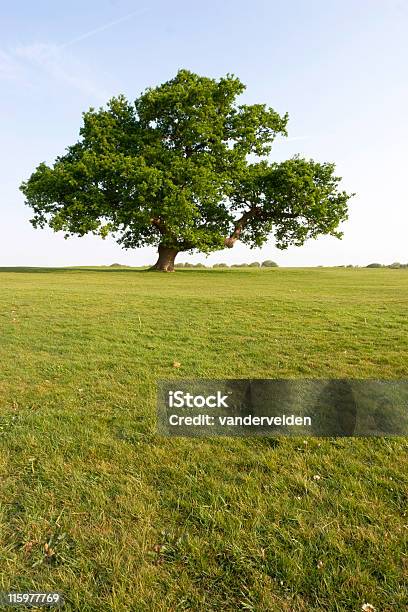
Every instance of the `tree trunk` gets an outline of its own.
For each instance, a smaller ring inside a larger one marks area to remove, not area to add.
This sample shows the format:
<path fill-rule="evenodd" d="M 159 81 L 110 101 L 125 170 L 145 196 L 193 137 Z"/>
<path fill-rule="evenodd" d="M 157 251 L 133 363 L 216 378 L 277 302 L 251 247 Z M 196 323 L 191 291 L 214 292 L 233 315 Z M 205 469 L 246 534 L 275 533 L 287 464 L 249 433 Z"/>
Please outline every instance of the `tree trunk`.
<path fill-rule="evenodd" d="M 150 270 L 153 270 L 165 272 L 174 272 L 174 263 L 178 250 L 174 248 L 168 247 L 163 245 L 159 245 L 158 250 L 159 257 L 155 265 L 150 268 Z"/>

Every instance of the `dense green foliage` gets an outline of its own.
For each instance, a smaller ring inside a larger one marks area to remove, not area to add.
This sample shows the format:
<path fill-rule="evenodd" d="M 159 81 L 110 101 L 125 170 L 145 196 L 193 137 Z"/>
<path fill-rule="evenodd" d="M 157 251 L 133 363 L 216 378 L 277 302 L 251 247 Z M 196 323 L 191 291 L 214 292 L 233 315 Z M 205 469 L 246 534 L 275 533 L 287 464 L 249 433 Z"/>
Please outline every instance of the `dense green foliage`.
<path fill-rule="evenodd" d="M 176 378 L 348 378 L 408 378 L 407 270 L 303 269 L 184 270 L 163 278 L 130 269 L 0 270 L 0 363 L 0 563 L 3 590 L 61 590 L 67 601 L 64 612 L 156 612 L 192 611 L 321 612 L 360 611 L 367 601 L 379 611 L 406 610 L 405 562 L 407 517 L 407 440 L 400 439 L 290 439 L 166 439 L 156 434 L 156 380 Z"/>
<path fill-rule="evenodd" d="M 186 70 L 180 70 L 175 78 L 155 88 L 148 89 L 132 104 L 122 95 L 109 101 L 106 109 L 91 109 L 84 114 L 79 142 L 67 148 L 67 153 L 57 158 L 53 166 L 42 163 L 21 187 L 27 203 L 34 211 L 32 222 L 35 227 L 49 226 L 68 235 L 84 235 L 90 232 L 104 237 L 112 232 L 126 249 L 152 245 L 173 249 L 165 255 L 173 261 L 177 252 L 197 249 L 204 252 L 230 247 L 239 239 L 251 246 L 261 246 L 272 231 L 279 248 L 303 244 L 306 239 L 325 234 L 340 236 L 338 225 L 347 218 L 347 202 L 350 196 L 338 189 L 339 178 L 334 175 L 334 165 L 295 157 L 281 163 L 269 163 L 266 159 L 276 135 L 286 135 L 287 115 L 282 116 L 264 104 L 237 104 L 237 98 L 246 87 L 232 75 L 216 80 L 199 76 Z"/>

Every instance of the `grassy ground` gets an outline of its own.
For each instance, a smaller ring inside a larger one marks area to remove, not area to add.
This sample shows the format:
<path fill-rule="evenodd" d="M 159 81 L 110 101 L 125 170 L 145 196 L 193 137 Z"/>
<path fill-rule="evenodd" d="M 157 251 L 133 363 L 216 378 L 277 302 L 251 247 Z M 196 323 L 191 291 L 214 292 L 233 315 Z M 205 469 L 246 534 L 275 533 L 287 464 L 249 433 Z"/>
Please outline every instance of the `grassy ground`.
<path fill-rule="evenodd" d="M 0 590 L 58 590 L 65 594 L 67 611 L 93 612 L 201 610 L 306 611 L 359 611 L 366 601 L 382 612 L 407 609 L 407 514 L 407 440 L 400 439 L 278 439 L 164 439 L 155 433 L 155 383 L 158 378 L 333 377 L 407 378 L 408 372 L 408 270 L 348 269 L 184 270 L 169 275 L 132 270 L 76 269 L 0 270 Z"/>

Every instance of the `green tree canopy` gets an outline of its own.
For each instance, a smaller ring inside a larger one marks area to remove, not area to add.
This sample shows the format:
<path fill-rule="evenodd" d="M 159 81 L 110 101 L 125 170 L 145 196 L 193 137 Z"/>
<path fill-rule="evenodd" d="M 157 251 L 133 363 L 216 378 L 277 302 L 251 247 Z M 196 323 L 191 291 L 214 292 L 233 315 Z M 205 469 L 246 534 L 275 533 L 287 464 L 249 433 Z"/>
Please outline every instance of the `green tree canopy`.
<path fill-rule="evenodd" d="M 279 164 L 266 161 L 276 135 L 286 135 L 287 115 L 282 116 L 264 104 L 238 104 L 237 99 L 246 87 L 233 75 L 215 80 L 181 69 L 175 78 L 157 87 L 148 89 L 132 104 L 123 96 L 110 99 L 106 108 L 84 112 L 79 140 L 50 166 L 42 162 L 20 187 L 34 213 L 31 221 L 35 228 L 49 226 L 56 231 L 64 231 L 66 236 L 92 233 L 105 237 L 112 233 L 124 248 L 136 248 L 147 245 L 157 246 L 160 254 L 155 269 L 172 271 L 177 252 L 197 250 L 207 253 L 232 246 L 238 239 L 252 247 L 261 246 L 272 233 L 278 248 L 284 249 L 291 245 L 302 245 L 306 239 L 326 234 L 340 237 L 339 224 L 347 218 L 347 201 L 351 196 L 338 189 L 340 179 L 334 175 L 334 165 L 295 157 Z"/>

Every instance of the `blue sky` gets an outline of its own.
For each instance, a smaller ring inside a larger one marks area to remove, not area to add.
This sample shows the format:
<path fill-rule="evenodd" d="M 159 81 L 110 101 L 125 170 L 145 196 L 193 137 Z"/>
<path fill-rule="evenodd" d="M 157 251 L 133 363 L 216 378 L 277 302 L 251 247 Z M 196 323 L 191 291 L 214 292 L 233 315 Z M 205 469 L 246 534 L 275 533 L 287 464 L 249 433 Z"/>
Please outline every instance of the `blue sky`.
<path fill-rule="evenodd" d="M 213 254 L 206 260 L 202 255 L 181 256 L 181 260 L 234 263 L 272 258 L 282 265 L 328 265 L 407 262 L 408 194 L 407 152 L 408 132 L 408 2 L 400 0 L 290 0 L 214 1 L 161 1 L 97 0 L 61 2 L 17 0 L 1 4 L 0 67 L 2 129 L 0 199 L 3 214 L 0 229 L 0 266 L 26 265 L 41 266 L 108 264 L 116 261 L 132 265 L 150 264 L 156 257 L 152 248 L 124 252 L 114 241 L 91 237 L 67 239 L 48 230 L 34 230 L 29 223 L 30 213 L 17 187 L 41 161 L 51 162 L 77 139 L 83 110 L 104 104 L 109 97 L 122 93 L 133 100 L 147 87 L 170 79 L 181 66 L 213 78 L 233 72 L 248 86 L 241 101 L 266 103 L 281 113 L 289 112 L 289 139 L 277 140 L 271 158 L 279 161 L 296 153 L 322 161 L 335 161 L 344 189 L 358 193 L 350 205 L 350 219 L 344 226 L 344 240 L 326 237 L 286 251 L 277 251 L 271 241 L 259 251 L 240 246 Z"/>

